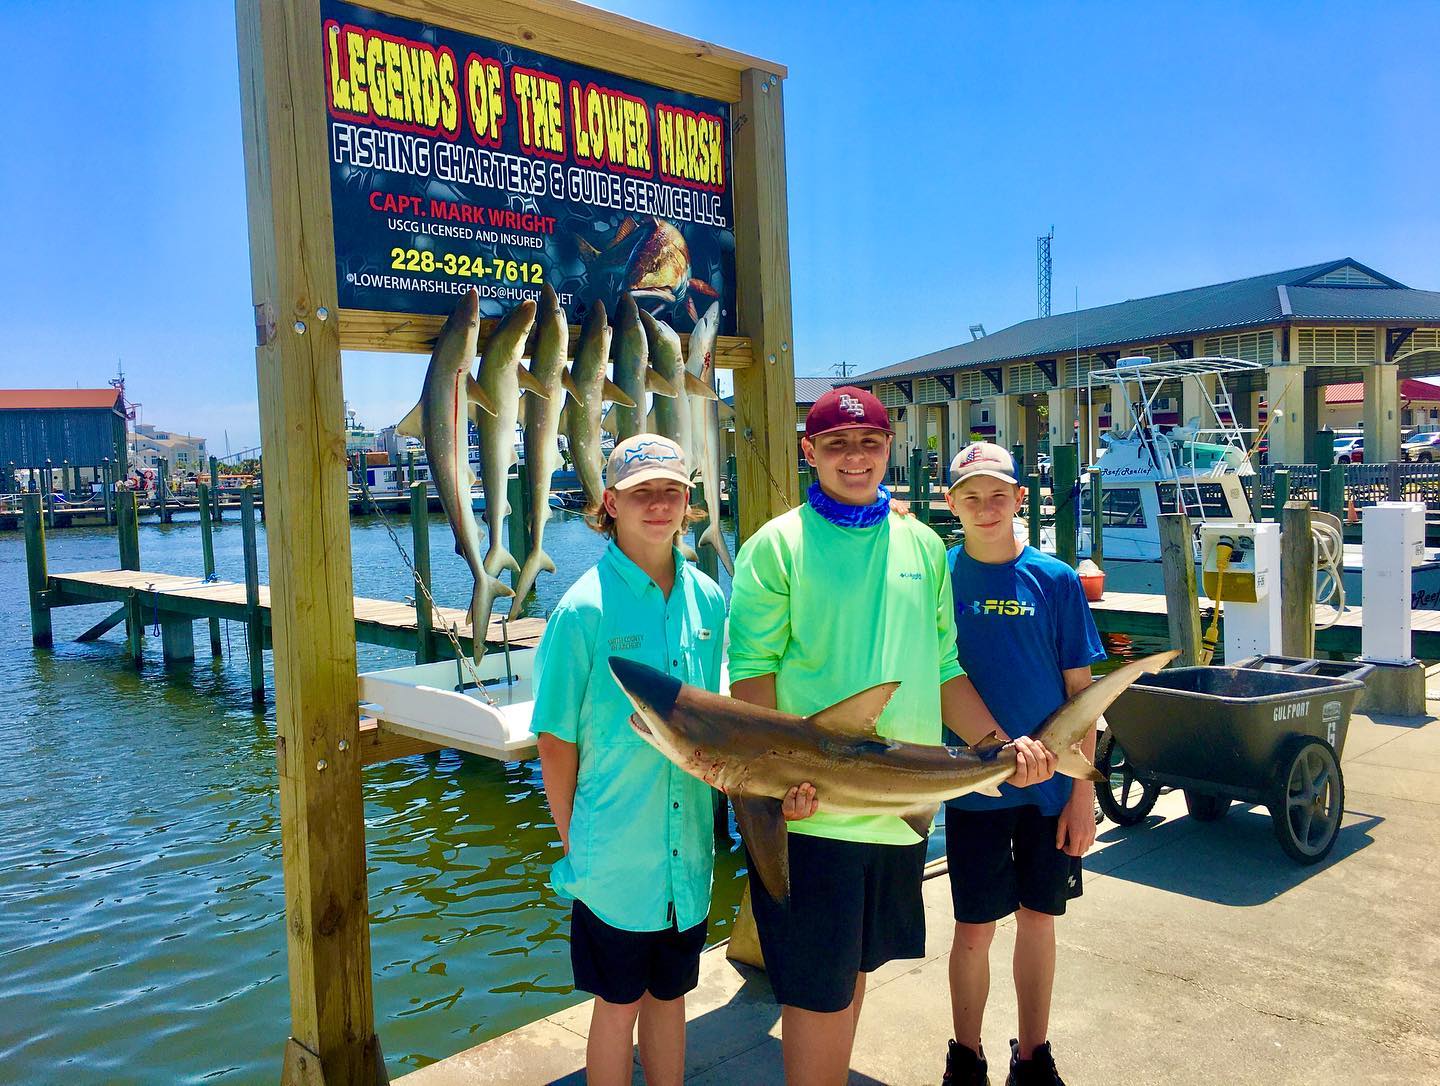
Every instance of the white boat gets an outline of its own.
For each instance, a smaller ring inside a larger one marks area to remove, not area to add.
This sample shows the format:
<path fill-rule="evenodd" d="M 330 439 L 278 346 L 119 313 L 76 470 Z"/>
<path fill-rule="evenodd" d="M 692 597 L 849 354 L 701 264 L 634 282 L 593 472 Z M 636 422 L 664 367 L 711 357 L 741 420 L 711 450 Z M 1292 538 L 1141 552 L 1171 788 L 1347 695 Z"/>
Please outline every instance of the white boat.
<path fill-rule="evenodd" d="M 1107 589 L 1125 592 L 1164 593 L 1158 518 L 1162 513 L 1186 512 L 1196 529 L 1196 557 L 1199 561 L 1198 527 L 1202 524 L 1239 524 L 1254 521 L 1242 480 L 1253 473 L 1247 443 L 1258 431 L 1238 426 L 1225 376 L 1264 369 L 1261 364 L 1230 358 L 1204 358 L 1159 362 L 1140 357 L 1121 359 L 1114 368 L 1091 371 L 1087 397 L 1094 403 L 1095 385 L 1110 385 L 1112 411 L 1128 410 L 1130 431 L 1103 436 L 1104 448 L 1081 480 L 1078 552 L 1082 558 L 1091 556 L 1091 523 L 1089 473 L 1098 473 L 1101 481 L 1101 549 Z M 1178 381 L 1198 386 L 1205 419 L 1192 419 L 1165 432 L 1156 424 L 1154 406 L 1164 383 Z M 1412 570 L 1412 608 L 1440 610 L 1440 549 L 1426 547 L 1424 562 Z M 1355 605 L 1361 600 L 1361 545 L 1344 544 L 1342 568 L 1346 604 Z M 1054 529 L 1042 530 L 1042 548 L 1054 552 Z"/>

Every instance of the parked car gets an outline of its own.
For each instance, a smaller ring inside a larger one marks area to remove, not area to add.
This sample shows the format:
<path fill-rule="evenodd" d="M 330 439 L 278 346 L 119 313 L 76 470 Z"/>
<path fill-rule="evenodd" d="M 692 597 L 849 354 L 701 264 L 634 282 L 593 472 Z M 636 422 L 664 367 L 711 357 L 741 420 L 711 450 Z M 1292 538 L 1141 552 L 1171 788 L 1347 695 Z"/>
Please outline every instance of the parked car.
<path fill-rule="evenodd" d="M 1427 432 L 1414 434 L 1401 445 L 1401 460 L 1424 462 L 1431 462 L 1440 458 L 1440 432 Z"/>
<path fill-rule="evenodd" d="M 1335 439 L 1334 446 L 1335 462 L 1340 464 L 1357 463 L 1363 463 L 1363 437 L 1341 437 Z"/>

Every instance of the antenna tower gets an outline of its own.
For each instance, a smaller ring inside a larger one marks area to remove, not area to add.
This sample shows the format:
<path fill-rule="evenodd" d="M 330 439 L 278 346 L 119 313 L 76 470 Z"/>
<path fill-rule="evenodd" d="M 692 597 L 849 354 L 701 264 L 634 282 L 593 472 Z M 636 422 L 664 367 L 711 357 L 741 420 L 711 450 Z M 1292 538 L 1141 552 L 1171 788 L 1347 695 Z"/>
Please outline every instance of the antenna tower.
<path fill-rule="evenodd" d="M 1037 237 L 1037 316 L 1043 318 L 1051 315 L 1051 274 L 1052 268 L 1051 245 L 1054 235 L 1053 224 L 1048 234 Z"/>

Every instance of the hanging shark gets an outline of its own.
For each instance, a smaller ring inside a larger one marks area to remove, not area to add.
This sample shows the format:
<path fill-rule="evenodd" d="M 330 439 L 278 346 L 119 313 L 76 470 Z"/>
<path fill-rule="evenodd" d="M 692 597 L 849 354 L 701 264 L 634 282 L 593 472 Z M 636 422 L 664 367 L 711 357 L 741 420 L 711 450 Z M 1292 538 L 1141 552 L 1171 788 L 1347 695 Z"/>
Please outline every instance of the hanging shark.
<path fill-rule="evenodd" d="M 781 800 L 793 786 L 810 782 L 823 809 L 841 814 L 897 814 L 923 839 L 942 801 L 974 791 L 998 795 L 998 786 L 1012 775 L 1017 764 L 1013 744 L 1000 742 L 993 733 L 976 745 L 962 748 L 895 741 L 878 735 L 875 725 L 900 683 L 875 685 L 805 718 L 710 693 L 633 660 L 611 655 L 609 668 L 635 708 L 630 725 L 647 743 L 680 768 L 728 795 L 753 864 L 769 895 L 781 903 L 789 897 L 788 835 Z M 1077 779 L 1104 780 L 1080 748 L 1083 739 L 1110 703 L 1143 674 L 1157 671 L 1179 654 L 1173 650 L 1132 661 L 1103 677 L 1056 709 L 1033 736 L 1058 756 L 1058 771 Z"/>

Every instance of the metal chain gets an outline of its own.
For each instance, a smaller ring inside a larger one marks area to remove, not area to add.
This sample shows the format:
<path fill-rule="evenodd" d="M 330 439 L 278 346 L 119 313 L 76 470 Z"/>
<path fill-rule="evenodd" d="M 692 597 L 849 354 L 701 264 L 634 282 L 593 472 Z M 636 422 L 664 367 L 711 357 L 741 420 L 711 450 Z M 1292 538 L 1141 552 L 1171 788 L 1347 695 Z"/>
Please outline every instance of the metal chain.
<path fill-rule="evenodd" d="M 738 432 L 746 440 L 784 508 L 788 509 L 792 507 L 792 498 L 780 485 L 770 470 L 768 456 L 764 455 L 754 439 L 754 431 L 736 405 L 734 409 Z"/>
<path fill-rule="evenodd" d="M 413 582 L 422 593 L 432 609 L 432 616 L 439 617 L 440 609 L 424 581 L 420 576 L 403 544 L 384 513 L 366 487 L 362 487 L 361 492 L 371 509 L 379 518 L 381 523 L 396 546 L 411 576 Z M 498 704 L 486 689 L 470 655 L 465 652 L 458 638 L 455 627 L 449 624 L 442 624 L 440 628 L 453 647 L 456 658 L 467 670 L 475 687 L 491 706 Z M 472 625 L 472 641 L 478 636 Z M 484 634 L 479 634 L 480 642 L 484 644 Z M 508 650 L 508 629 L 506 636 Z"/>

